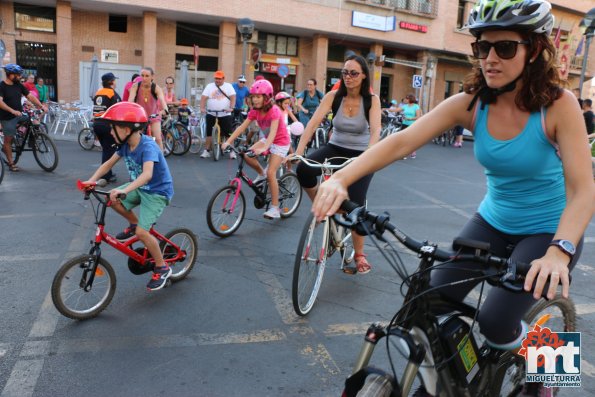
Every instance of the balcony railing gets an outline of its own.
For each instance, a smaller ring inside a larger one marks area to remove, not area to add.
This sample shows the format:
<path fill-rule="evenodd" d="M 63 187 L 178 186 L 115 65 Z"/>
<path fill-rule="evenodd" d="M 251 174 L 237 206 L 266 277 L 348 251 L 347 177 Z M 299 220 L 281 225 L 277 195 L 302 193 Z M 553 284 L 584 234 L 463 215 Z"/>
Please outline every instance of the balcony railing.
<path fill-rule="evenodd" d="M 410 13 L 422 16 L 432 17 L 433 18 L 437 16 L 438 0 L 351 0 L 352 2 L 392 8 L 396 11 Z"/>

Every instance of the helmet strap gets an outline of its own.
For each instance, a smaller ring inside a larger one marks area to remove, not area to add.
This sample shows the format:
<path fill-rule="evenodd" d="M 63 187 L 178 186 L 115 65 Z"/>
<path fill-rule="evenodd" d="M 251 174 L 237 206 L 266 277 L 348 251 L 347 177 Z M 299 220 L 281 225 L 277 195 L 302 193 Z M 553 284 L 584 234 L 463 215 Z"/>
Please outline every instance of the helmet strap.
<path fill-rule="evenodd" d="M 122 145 L 126 143 L 132 134 L 133 133 L 126 135 L 127 136 L 123 139 L 121 139 L 117 128 L 115 123 L 112 123 L 112 128 L 114 129 L 115 133 L 115 139 L 117 143 L 118 148 Z"/>
<path fill-rule="evenodd" d="M 483 110 L 486 104 L 490 104 L 496 102 L 498 96 L 505 93 L 513 91 L 516 87 L 517 81 L 522 77 L 523 73 L 522 72 L 519 76 L 509 83 L 504 86 L 500 88 L 491 88 L 486 85 L 477 91 L 466 111 L 471 111 L 478 99 L 481 99 L 481 109 Z"/>

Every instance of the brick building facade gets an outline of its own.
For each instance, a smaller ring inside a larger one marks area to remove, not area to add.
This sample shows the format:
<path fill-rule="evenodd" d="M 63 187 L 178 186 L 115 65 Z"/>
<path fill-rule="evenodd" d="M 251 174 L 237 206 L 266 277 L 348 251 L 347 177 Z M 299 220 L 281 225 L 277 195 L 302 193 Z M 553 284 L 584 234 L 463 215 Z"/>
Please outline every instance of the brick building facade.
<path fill-rule="evenodd" d="M 3 63 L 18 62 L 30 72 L 46 78 L 51 86 L 54 98 L 66 101 L 86 100 L 92 87 L 90 73 L 93 55 L 99 58 L 99 72 L 112 71 L 119 77 L 118 91 L 141 65 L 153 66 L 156 71 L 156 82 L 162 85 L 166 76 L 178 77 L 176 91 L 189 97 L 212 79 L 212 72 L 223 69 L 231 82 L 245 69 L 249 84 L 259 73 L 271 80 L 277 89 L 302 90 L 308 78 L 316 78 L 322 91 L 326 91 L 337 79 L 346 53 L 353 51 L 369 59 L 374 90 L 385 99 L 399 99 L 411 92 L 417 93 L 424 109 L 431 108 L 448 96 L 460 91 L 463 78 L 470 69 L 468 58 L 472 37 L 461 28 L 475 0 L 261 0 L 257 2 L 234 0 L 204 1 L 170 0 L 21 0 L 17 2 L 2 0 L 0 4 L 0 36 L 6 48 Z M 557 20 L 553 35 L 560 29 L 560 50 L 566 52 L 569 88 L 577 88 L 582 64 L 578 23 L 593 4 L 591 0 L 551 0 Z M 251 18 L 255 31 L 247 44 L 246 64 L 242 65 L 243 43 L 236 27 L 237 20 L 244 17 Z M 595 72 L 595 49 L 590 54 L 585 74 L 588 85 Z M 290 73 L 282 81 L 277 72 L 280 65 L 286 65 Z M 199 45 L 199 61 L 195 72 L 193 43 Z M 413 89 L 413 75 L 421 76 L 421 88 Z M 259 48 L 261 55 L 257 64 L 250 58 Z M 189 81 L 185 88 L 181 81 Z M 183 63 L 188 65 L 187 75 Z"/>

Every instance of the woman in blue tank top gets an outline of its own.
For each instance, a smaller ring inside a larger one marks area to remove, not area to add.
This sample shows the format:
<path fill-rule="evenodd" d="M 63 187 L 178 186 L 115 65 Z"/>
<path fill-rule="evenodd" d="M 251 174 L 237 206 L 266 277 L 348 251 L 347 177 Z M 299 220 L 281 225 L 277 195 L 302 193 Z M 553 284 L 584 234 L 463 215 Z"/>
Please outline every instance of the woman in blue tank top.
<path fill-rule="evenodd" d="M 510 1 L 506 0 L 479 0 L 470 14 L 468 27 L 477 40 L 472 45 L 474 57 L 473 70 L 466 80 L 463 92 L 447 99 L 400 134 L 395 134 L 366 151 L 355 161 L 321 185 L 312 209 L 318 217 L 336 211 L 347 194 L 346 188 L 363 176 L 378 170 L 414 151 L 445 130 L 459 124 L 475 133 L 475 156 L 485 168 L 487 192 L 475 215 L 461 231 L 460 236 L 488 242 L 494 254 L 533 264 L 524 284 L 525 294 L 517 294 L 498 288 L 493 288 L 482 306 L 478 319 L 481 331 L 491 345 L 497 348 L 511 350 L 519 347 L 524 335 L 521 318 L 542 294 L 546 280 L 552 279 L 546 296 L 553 298 L 560 283 L 563 297 L 569 296 L 569 273 L 577 261 L 581 251 L 584 232 L 593 214 L 595 192 L 585 127 L 577 101 L 571 92 L 561 89 L 553 43 L 549 37 L 553 24 L 550 4 L 543 0 Z M 431 273 L 432 285 L 436 286 L 473 277 L 471 266 L 456 265 Z M 477 283 L 465 283 L 440 289 L 442 293 L 453 299 L 462 300 Z"/>

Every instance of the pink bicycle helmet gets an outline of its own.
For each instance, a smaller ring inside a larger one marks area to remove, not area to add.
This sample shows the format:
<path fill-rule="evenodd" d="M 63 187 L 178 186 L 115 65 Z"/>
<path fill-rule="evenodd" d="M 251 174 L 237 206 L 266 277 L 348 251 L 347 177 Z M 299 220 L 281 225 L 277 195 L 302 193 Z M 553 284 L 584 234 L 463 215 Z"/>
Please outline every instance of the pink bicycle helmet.
<path fill-rule="evenodd" d="M 295 136 L 300 136 L 303 134 L 304 130 L 304 125 L 300 122 L 293 122 L 289 127 L 290 133 Z"/>
<path fill-rule="evenodd" d="M 275 95 L 275 101 L 277 102 L 282 101 L 288 99 L 292 98 L 291 97 L 287 92 L 281 91 Z"/>
<path fill-rule="evenodd" d="M 269 101 L 273 96 L 273 87 L 271 83 L 267 80 L 263 79 L 255 82 L 250 89 L 250 95 L 264 95 Z"/>

